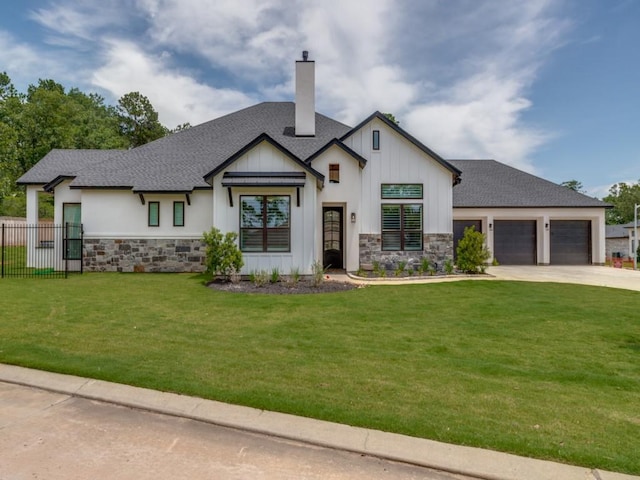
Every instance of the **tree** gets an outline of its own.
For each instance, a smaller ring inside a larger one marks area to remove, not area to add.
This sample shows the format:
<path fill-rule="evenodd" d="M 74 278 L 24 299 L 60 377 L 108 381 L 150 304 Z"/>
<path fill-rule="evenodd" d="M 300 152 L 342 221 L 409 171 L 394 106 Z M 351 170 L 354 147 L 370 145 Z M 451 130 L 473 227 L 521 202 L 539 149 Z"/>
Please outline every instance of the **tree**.
<path fill-rule="evenodd" d="M 384 116 L 392 122 L 397 126 L 399 126 L 400 123 L 395 117 L 392 113 L 383 113 L 382 115 Z"/>
<path fill-rule="evenodd" d="M 475 226 L 465 227 L 463 238 L 459 242 L 456 250 L 457 258 L 457 265 L 458 269 L 466 273 L 483 273 L 485 268 L 485 262 L 489 259 L 491 255 L 485 244 L 485 234 L 475 231 Z"/>
<path fill-rule="evenodd" d="M 140 146 L 164 136 L 170 132 L 158 121 L 158 114 L 153 107 L 148 98 L 138 92 L 132 92 L 125 95 L 119 99 L 117 110 L 120 122 L 120 131 L 129 141 L 131 148 Z"/>
<path fill-rule="evenodd" d="M 102 97 L 94 93 L 86 94 L 75 88 L 66 91 L 64 86 L 51 79 L 40 79 L 36 85 L 29 85 L 26 94 L 19 93 L 5 72 L 0 72 L 0 215 L 10 212 L 12 216 L 24 216 L 24 188 L 16 185 L 15 181 L 54 148 L 83 149 L 103 149 L 126 148 L 139 145 L 164 135 L 168 130 L 158 123 L 157 114 L 147 99 L 137 92 L 123 96 L 123 104 L 118 108 L 105 104 Z M 122 128 L 124 115 L 131 121 L 131 130 L 126 132 Z M 131 109 L 133 116 L 127 116 L 125 106 Z M 178 127 L 184 129 L 186 125 Z"/>
<path fill-rule="evenodd" d="M 583 189 L 583 185 L 580 181 L 573 179 L 574 180 L 565 181 L 560 184 L 560 185 L 577 192 L 582 193 L 586 193 Z"/>
<path fill-rule="evenodd" d="M 602 200 L 614 206 L 613 207 L 605 212 L 606 218 L 608 224 L 625 224 L 634 221 L 634 206 L 640 203 L 640 182 L 633 184 L 628 184 L 623 182 L 613 185 L 609 191 L 609 195 Z"/>

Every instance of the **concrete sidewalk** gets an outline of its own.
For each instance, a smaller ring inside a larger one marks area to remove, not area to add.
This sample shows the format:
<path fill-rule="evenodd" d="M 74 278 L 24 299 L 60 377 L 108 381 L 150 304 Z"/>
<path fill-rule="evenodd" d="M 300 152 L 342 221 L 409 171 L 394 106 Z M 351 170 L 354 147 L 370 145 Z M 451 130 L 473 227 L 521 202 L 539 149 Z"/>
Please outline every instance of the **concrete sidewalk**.
<path fill-rule="evenodd" d="M 250 408 L 108 382 L 0 364 L 0 381 L 33 387 L 64 394 L 213 424 L 335 449 L 347 451 L 483 479 L 500 480 L 639 480 L 640 477 L 555 463 L 475 448 L 458 446 L 422 439 Z"/>

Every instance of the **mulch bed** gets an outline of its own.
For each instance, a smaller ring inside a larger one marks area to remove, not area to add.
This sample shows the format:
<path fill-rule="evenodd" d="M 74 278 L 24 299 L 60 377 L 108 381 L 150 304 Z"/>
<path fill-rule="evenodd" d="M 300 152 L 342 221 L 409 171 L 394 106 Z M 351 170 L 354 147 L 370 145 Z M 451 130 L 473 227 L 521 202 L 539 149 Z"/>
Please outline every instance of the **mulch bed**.
<path fill-rule="evenodd" d="M 261 286 L 257 286 L 252 282 L 245 280 L 236 283 L 230 282 L 221 279 L 217 279 L 206 285 L 210 288 L 222 291 L 244 293 L 269 294 L 305 294 L 328 293 L 352 290 L 360 287 L 356 284 L 336 281 L 323 281 L 318 285 L 314 285 L 313 282 L 306 280 L 301 280 L 295 283 L 281 281 L 274 283 L 269 282 Z"/>

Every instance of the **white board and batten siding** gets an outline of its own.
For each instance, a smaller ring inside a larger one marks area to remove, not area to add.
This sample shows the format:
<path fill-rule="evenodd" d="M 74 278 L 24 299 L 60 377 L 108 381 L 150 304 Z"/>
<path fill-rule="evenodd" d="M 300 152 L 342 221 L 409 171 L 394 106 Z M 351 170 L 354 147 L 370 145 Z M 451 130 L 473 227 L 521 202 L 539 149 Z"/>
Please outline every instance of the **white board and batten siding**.
<path fill-rule="evenodd" d="M 211 228 L 212 220 L 212 190 L 197 190 L 189 194 L 190 202 L 189 206 L 185 194 L 143 193 L 145 204 L 141 202 L 139 195 L 129 190 L 95 190 L 87 189 L 82 191 L 82 219 L 86 238 L 121 238 L 196 239 L 201 238 L 203 233 Z M 184 202 L 184 226 L 173 226 L 173 202 Z M 148 226 L 149 202 L 159 202 L 159 226 L 155 227 Z"/>
<path fill-rule="evenodd" d="M 343 235 L 345 268 L 353 272 L 359 268 L 359 237 L 362 214 L 362 183 L 363 173 L 367 167 L 361 168 L 358 161 L 339 147 L 333 146 L 327 150 L 320 156 L 313 160 L 312 167 L 326 177 L 323 190 L 318 193 L 318 200 L 316 208 L 317 223 L 316 232 L 316 258 L 322 259 L 323 222 L 322 211 L 323 207 L 335 206 L 343 207 Z M 339 183 L 331 183 L 329 179 L 329 167 L 332 163 L 339 165 Z M 351 222 L 351 214 L 355 214 L 355 223 Z"/>
<path fill-rule="evenodd" d="M 419 183 L 423 184 L 423 217 L 424 233 L 452 233 L 452 173 L 402 136 L 375 117 L 371 122 L 364 126 L 345 140 L 346 144 L 369 161 L 363 171 L 362 188 L 362 211 L 360 229 L 361 233 L 381 233 L 381 184 L 397 184 Z M 374 129 L 380 132 L 380 150 L 373 150 L 372 137 Z M 394 203 L 394 200 L 385 200 L 384 203 Z"/>
<path fill-rule="evenodd" d="M 213 210 L 214 226 L 224 232 L 240 232 L 240 197 L 244 195 L 286 195 L 290 197 L 290 252 L 243 252 L 244 265 L 241 274 L 248 274 L 254 271 L 271 271 L 276 268 L 283 274 L 289 274 L 292 268 L 298 269 L 301 274 L 311 274 L 314 260 L 316 220 L 314 207 L 317 199 L 316 178 L 307 171 L 305 186 L 300 188 L 300 206 L 297 206 L 296 187 L 250 187 L 232 187 L 233 206 L 229 205 L 228 189 L 222 185 L 222 179 L 225 172 L 300 172 L 305 170 L 285 154 L 265 141 L 259 144 L 232 163 L 227 169 L 217 174 L 213 180 Z"/>

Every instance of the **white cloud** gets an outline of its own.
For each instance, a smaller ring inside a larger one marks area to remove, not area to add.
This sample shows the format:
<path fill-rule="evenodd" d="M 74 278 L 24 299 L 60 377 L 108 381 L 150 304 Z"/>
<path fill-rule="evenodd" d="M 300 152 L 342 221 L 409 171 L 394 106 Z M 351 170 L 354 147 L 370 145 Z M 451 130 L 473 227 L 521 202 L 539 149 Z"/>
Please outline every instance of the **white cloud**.
<path fill-rule="evenodd" d="M 353 125 L 375 110 L 393 113 L 409 131 L 445 157 L 489 157 L 532 171 L 531 156 L 552 135 L 524 124 L 523 115 L 530 106 L 529 89 L 549 53 L 561 44 L 569 24 L 555 14 L 556 0 L 423 2 L 416 0 L 372 0 L 363 7 L 361 0 L 326 0 L 320 3 L 297 0 L 153 0 L 97 2 L 88 0 L 59 0 L 55 5 L 35 11 L 32 17 L 56 34 L 59 44 L 83 39 L 95 52 L 93 61 L 103 61 L 90 76 L 92 83 L 118 96 L 136 89 L 148 97 L 161 115 L 161 121 L 170 126 L 187 121 L 197 123 L 245 106 L 254 100 L 293 100 L 293 63 L 306 48 L 316 62 L 317 109 Z M 182 54 L 202 60 L 197 73 L 180 68 Z"/>
<path fill-rule="evenodd" d="M 146 54 L 133 43 L 113 40 L 108 43 L 106 63 L 93 74 L 92 84 L 108 91 L 117 98 L 132 91 L 139 91 L 148 98 L 159 113 L 161 123 L 171 128 L 188 121 L 193 125 L 203 122 L 250 104 L 255 102 L 243 92 L 227 89 L 218 89 L 199 83 L 189 76 L 173 70 L 163 63 L 170 58 L 165 55 L 153 57 Z"/>

